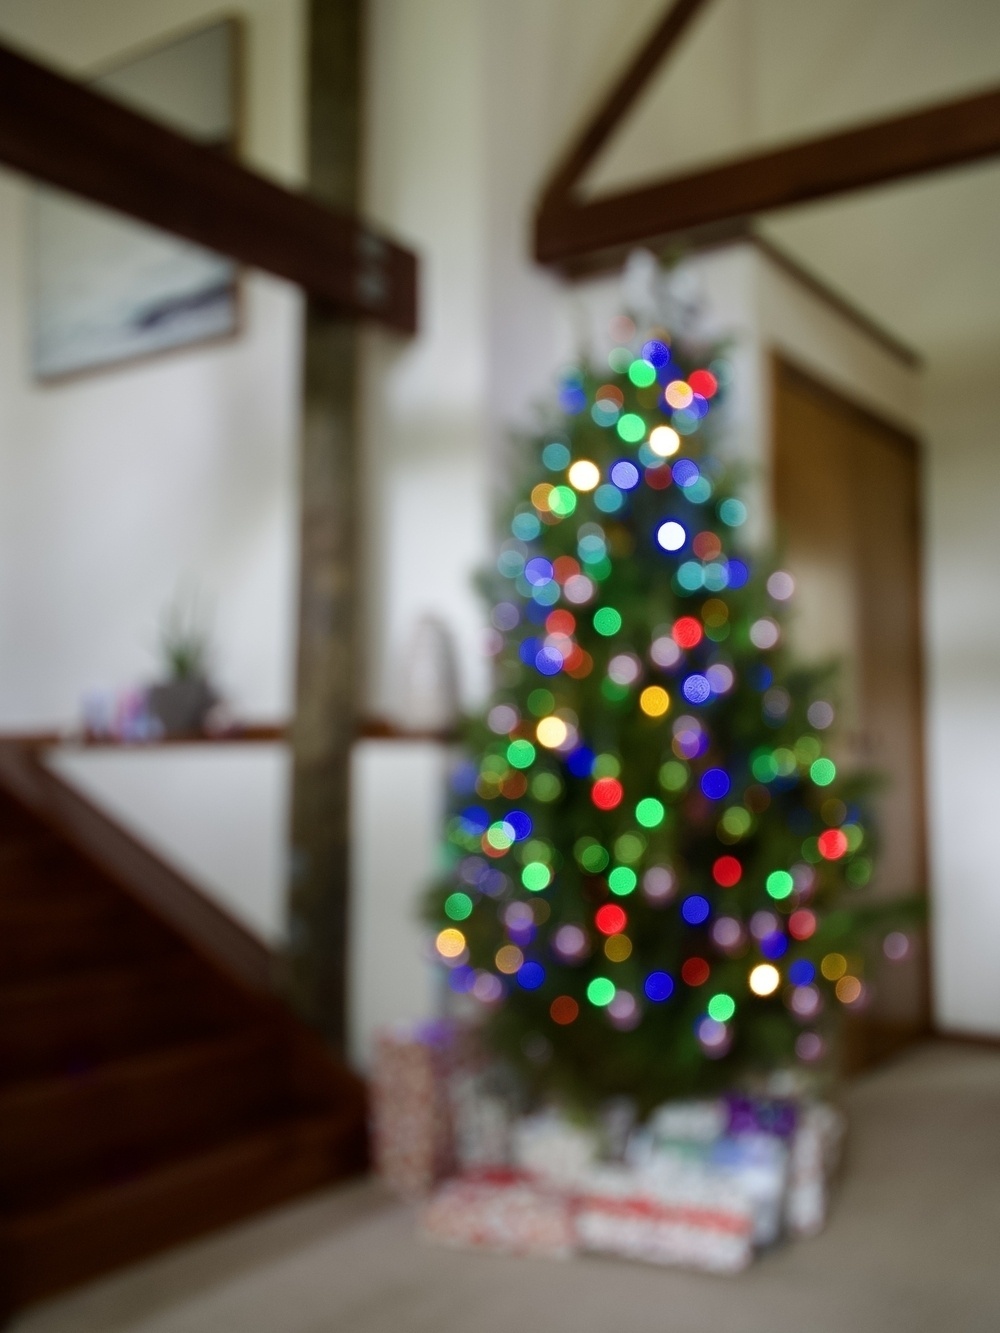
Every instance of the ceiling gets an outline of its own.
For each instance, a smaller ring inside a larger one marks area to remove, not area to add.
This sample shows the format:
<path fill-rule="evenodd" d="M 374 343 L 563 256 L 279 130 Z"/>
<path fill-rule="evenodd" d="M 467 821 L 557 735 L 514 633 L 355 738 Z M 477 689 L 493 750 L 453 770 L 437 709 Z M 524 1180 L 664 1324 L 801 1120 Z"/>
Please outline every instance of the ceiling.
<path fill-rule="evenodd" d="M 711 0 L 662 66 L 584 180 L 584 193 L 594 196 L 805 138 L 1000 85 L 1000 5 L 990 0 L 826 0 L 822 5 L 794 0 Z M 997 224 L 1000 217 L 1000 158 L 771 214 L 758 221 L 759 230 L 876 321 L 928 358 L 964 354 L 991 341 L 1000 348 L 1000 270 Z M 648 4 L 650 24 L 662 14 L 662 3 Z"/>

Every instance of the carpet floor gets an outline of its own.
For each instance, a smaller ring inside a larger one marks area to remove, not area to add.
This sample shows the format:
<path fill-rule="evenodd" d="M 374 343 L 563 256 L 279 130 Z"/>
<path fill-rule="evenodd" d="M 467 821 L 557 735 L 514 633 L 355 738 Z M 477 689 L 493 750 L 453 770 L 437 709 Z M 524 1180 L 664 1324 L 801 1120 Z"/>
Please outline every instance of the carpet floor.
<path fill-rule="evenodd" d="M 331 1190 L 102 1280 L 16 1317 L 10 1333 L 385 1333 L 641 1333 L 993 1333 L 1000 1331 L 1000 1052 L 933 1042 L 853 1084 L 847 1099 L 850 1122 L 848 1153 L 828 1227 L 820 1237 L 774 1249 L 739 1277 L 713 1277 L 607 1259 L 590 1258 L 561 1262 L 496 1257 L 434 1248 L 415 1237 L 412 1212 L 369 1181 Z"/>

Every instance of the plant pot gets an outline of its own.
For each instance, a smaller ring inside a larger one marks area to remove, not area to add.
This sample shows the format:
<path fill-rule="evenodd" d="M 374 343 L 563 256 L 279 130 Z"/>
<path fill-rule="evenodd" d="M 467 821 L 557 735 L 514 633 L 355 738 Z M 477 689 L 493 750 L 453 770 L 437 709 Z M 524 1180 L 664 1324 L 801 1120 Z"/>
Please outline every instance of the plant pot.
<path fill-rule="evenodd" d="M 149 713 L 160 722 L 166 735 L 173 736 L 203 732 L 206 715 L 219 698 L 205 677 L 191 676 L 159 683 L 150 687 L 148 694 Z"/>

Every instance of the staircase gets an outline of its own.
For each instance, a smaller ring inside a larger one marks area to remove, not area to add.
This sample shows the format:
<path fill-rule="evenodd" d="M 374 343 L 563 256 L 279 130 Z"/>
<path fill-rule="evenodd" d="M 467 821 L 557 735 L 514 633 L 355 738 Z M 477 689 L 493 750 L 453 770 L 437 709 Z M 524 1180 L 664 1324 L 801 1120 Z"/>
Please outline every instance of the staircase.
<path fill-rule="evenodd" d="M 245 964 L 260 946 L 193 889 L 28 754 L 0 746 L 0 1314 L 365 1167 L 364 1087 L 271 997 Z M 155 886 L 156 909 L 146 900 Z"/>

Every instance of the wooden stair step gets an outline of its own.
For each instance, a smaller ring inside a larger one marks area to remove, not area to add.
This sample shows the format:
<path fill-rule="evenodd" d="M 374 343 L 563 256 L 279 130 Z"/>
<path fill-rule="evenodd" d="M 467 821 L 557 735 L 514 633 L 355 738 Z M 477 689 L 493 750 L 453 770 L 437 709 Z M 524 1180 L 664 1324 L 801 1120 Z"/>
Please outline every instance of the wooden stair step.
<path fill-rule="evenodd" d="M 0 974 L 5 984 L 120 963 L 145 962 L 177 950 L 178 942 L 171 932 L 131 904 L 109 894 L 77 894 L 52 898 L 44 895 L 0 901 Z"/>
<path fill-rule="evenodd" d="M 183 952 L 162 959 L 76 972 L 61 976 L 0 986 L 0 1084 L 62 1072 L 71 1073 L 120 1057 L 187 1038 L 226 1031 L 258 1020 L 249 995 L 220 981 L 195 954 Z"/>
<path fill-rule="evenodd" d="M 13 849 L 9 848 L 0 861 L 0 907 L 11 900 L 62 897 L 78 897 L 88 893 L 106 896 L 113 891 L 96 869 L 83 859 L 73 857 L 59 844 L 45 845 L 22 844 Z"/>
<path fill-rule="evenodd" d="M 272 1025 L 207 1040 L 189 1042 L 111 1062 L 74 1078 L 47 1078 L 8 1086 L 0 1092 L 0 1199 L 30 1200 L 37 1192 L 51 1198 L 54 1182 L 66 1190 L 66 1182 L 90 1177 L 96 1184 L 153 1152 L 160 1156 L 173 1144 L 190 1144 L 274 1112 L 289 1104 L 288 1081 L 282 1064 L 278 1029 Z"/>
<path fill-rule="evenodd" d="M 94 1189 L 45 1208 L 0 1214 L 0 1284 L 0 1307 L 13 1308 L 277 1204 L 319 1185 L 355 1173 L 364 1167 L 364 1149 L 355 1114 L 290 1115 L 190 1156 L 166 1161 L 135 1179 Z"/>

